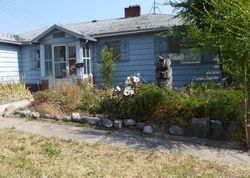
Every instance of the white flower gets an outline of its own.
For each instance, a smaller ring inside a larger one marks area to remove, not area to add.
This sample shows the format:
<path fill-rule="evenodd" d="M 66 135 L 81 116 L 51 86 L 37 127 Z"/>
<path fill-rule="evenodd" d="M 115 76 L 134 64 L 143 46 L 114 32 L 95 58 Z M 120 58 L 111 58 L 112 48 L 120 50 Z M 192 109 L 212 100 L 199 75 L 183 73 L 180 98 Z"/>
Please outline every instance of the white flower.
<path fill-rule="evenodd" d="M 129 86 L 125 88 L 123 94 L 125 96 L 129 96 L 134 94 L 134 90 L 132 90 L 130 86 Z"/>
<path fill-rule="evenodd" d="M 130 91 L 130 95 L 134 95 L 134 90 L 132 88 Z"/>
<path fill-rule="evenodd" d="M 120 92 L 121 90 L 122 89 L 118 86 L 116 86 L 116 90 Z"/>
<path fill-rule="evenodd" d="M 128 85 L 132 84 L 132 81 L 131 80 L 127 80 L 126 79 L 125 84 Z"/>
<path fill-rule="evenodd" d="M 131 90 L 131 88 L 132 87 L 129 86 L 125 87 L 125 90 Z"/>
<path fill-rule="evenodd" d="M 139 77 L 135 76 L 133 76 L 133 82 L 137 83 L 141 81 L 140 80 Z"/>
<path fill-rule="evenodd" d="M 130 90 L 126 90 L 126 88 L 123 93 L 124 96 L 129 96 L 130 94 Z"/>
<path fill-rule="evenodd" d="M 129 76 L 128 75 L 127 80 L 130 80 L 132 78 Z"/>

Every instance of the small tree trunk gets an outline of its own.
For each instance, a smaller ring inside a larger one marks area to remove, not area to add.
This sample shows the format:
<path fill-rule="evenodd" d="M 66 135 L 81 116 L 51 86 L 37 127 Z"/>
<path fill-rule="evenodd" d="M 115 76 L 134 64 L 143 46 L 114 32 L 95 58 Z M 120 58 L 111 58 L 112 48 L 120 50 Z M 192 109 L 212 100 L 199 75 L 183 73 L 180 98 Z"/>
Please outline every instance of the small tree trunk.
<path fill-rule="evenodd" d="M 247 62 L 245 63 L 244 64 L 244 97 L 245 95 L 244 105 L 245 112 L 244 114 L 245 126 L 246 138 L 246 142 L 247 148 L 249 151 L 250 147 L 250 134 L 249 125 L 250 113 L 248 111 L 248 102 L 249 104 L 248 97 L 248 84 L 247 86 L 248 82 L 248 66 Z"/>

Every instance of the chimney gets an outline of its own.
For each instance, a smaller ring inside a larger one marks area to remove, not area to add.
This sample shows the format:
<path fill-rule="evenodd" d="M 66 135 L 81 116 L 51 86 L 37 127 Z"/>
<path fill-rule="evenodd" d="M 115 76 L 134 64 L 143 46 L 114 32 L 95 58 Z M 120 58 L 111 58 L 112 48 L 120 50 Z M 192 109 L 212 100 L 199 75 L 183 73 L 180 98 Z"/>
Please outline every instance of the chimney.
<path fill-rule="evenodd" d="M 130 6 L 126 8 L 125 9 L 125 18 L 132 17 L 137 17 L 141 15 L 141 9 L 140 5 L 133 5 L 135 6 Z"/>

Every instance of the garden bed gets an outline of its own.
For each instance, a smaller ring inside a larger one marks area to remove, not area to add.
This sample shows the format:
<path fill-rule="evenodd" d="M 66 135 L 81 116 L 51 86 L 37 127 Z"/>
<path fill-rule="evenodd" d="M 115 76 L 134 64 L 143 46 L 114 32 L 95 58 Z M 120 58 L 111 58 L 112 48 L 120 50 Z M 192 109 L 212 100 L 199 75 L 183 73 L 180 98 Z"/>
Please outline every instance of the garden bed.
<path fill-rule="evenodd" d="M 218 84 L 210 83 L 204 83 L 197 85 L 191 85 L 178 91 L 162 88 L 152 84 L 141 84 L 138 76 L 129 76 L 124 85 L 118 86 L 113 89 L 98 89 L 88 85 L 82 85 L 62 83 L 55 87 L 45 91 L 37 92 L 34 96 L 34 101 L 30 109 L 36 113 L 28 111 L 25 117 L 37 119 L 37 115 L 44 118 L 69 122 L 87 123 L 93 125 L 119 129 L 125 125 L 127 127 L 140 129 L 146 133 L 159 132 L 167 132 L 174 135 L 187 136 L 195 136 L 204 138 L 219 139 L 223 140 L 227 139 L 240 141 L 244 141 L 243 100 L 243 94 L 240 90 L 224 88 Z M 26 114 L 18 112 L 21 116 Z M 125 122 L 130 121 L 130 125 Z"/>

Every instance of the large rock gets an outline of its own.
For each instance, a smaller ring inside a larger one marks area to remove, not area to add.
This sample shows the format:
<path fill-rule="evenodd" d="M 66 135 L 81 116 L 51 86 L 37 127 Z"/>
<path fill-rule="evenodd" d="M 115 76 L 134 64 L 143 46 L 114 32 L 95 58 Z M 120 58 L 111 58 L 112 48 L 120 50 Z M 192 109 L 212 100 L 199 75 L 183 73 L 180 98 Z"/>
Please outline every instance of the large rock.
<path fill-rule="evenodd" d="M 192 119 L 190 124 L 189 125 L 189 126 L 186 131 L 186 135 L 189 136 L 194 137 L 205 138 L 209 138 L 210 130 L 210 118 L 206 117 L 208 118 L 194 118 Z"/>
<path fill-rule="evenodd" d="M 107 128 L 109 128 L 113 127 L 113 122 L 111 120 L 107 119 L 103 119 L 102 121 L 102 125 Z"/>
<path fill-rule="evenodd" d="M 183 136 L 184 134 L 184 129 L 178 126 L 174 125 L 169 128 L 169 132 L 171 135 L 178 136 Z"/>
<path fill-rule="evenodd" d="M 220 140 L 225 140 L 227 139 L 227 135 L 224 127 L 222 122 L 218 120 L 211 120 L 210 125 L 210 137 L 211 139 Z"/>
<path fill-rule="evenodd" d="M 137 122 L 136 124 L 136 128 L 142 130 L 143 130 L 146 125 L 144 122 Z"/>
<path fill-rule="evenodd" d="M 2 117 L 9 117 L 16 109 L 13 105 L 9 105 L 11 106 L 6 107 L 2 115 L 4 116 Z"/>
<path fill-rule="evenodd" d="M 125 119 L 124 121 L 124 125 L 127 126 L 135 126 L 136 122 L 132 119 Z"/>
<path fill-rule="evenodd" d="M 153 132 L 153 128 L 150 126 L 145 126 L 143 130 L 143 133 L 148 134 L 152 134 Z"/>
<path fill-rule="evenodd" d="M 40 113 L 38 112 L 31 112 L 30 115 L 31 118 L 35 119 L 39 119 L 40 117 Z"/>
<path fill-rule="evenodd" d="M 24 110 L 20 111 L 21 110 L 15 112 L 15 113 L 20 115 L 22 117 L 30 117 L 30 115 L 31 111 L 29 110 Z"/>
<path fill-rule="evenodd" d="M 85 121 L 86 120 L 88 124 L 93 125 L 97 125 L 98 121 L 100 124 L 100 118 L 96 117 L 85 117 Z"/>
<path fill-rule="evenodd" d="M 123 124 L 123 121 L 121 120 L 115 120 L 114 123 L 114 128 L 119 129 L 121 129 Z"/>

